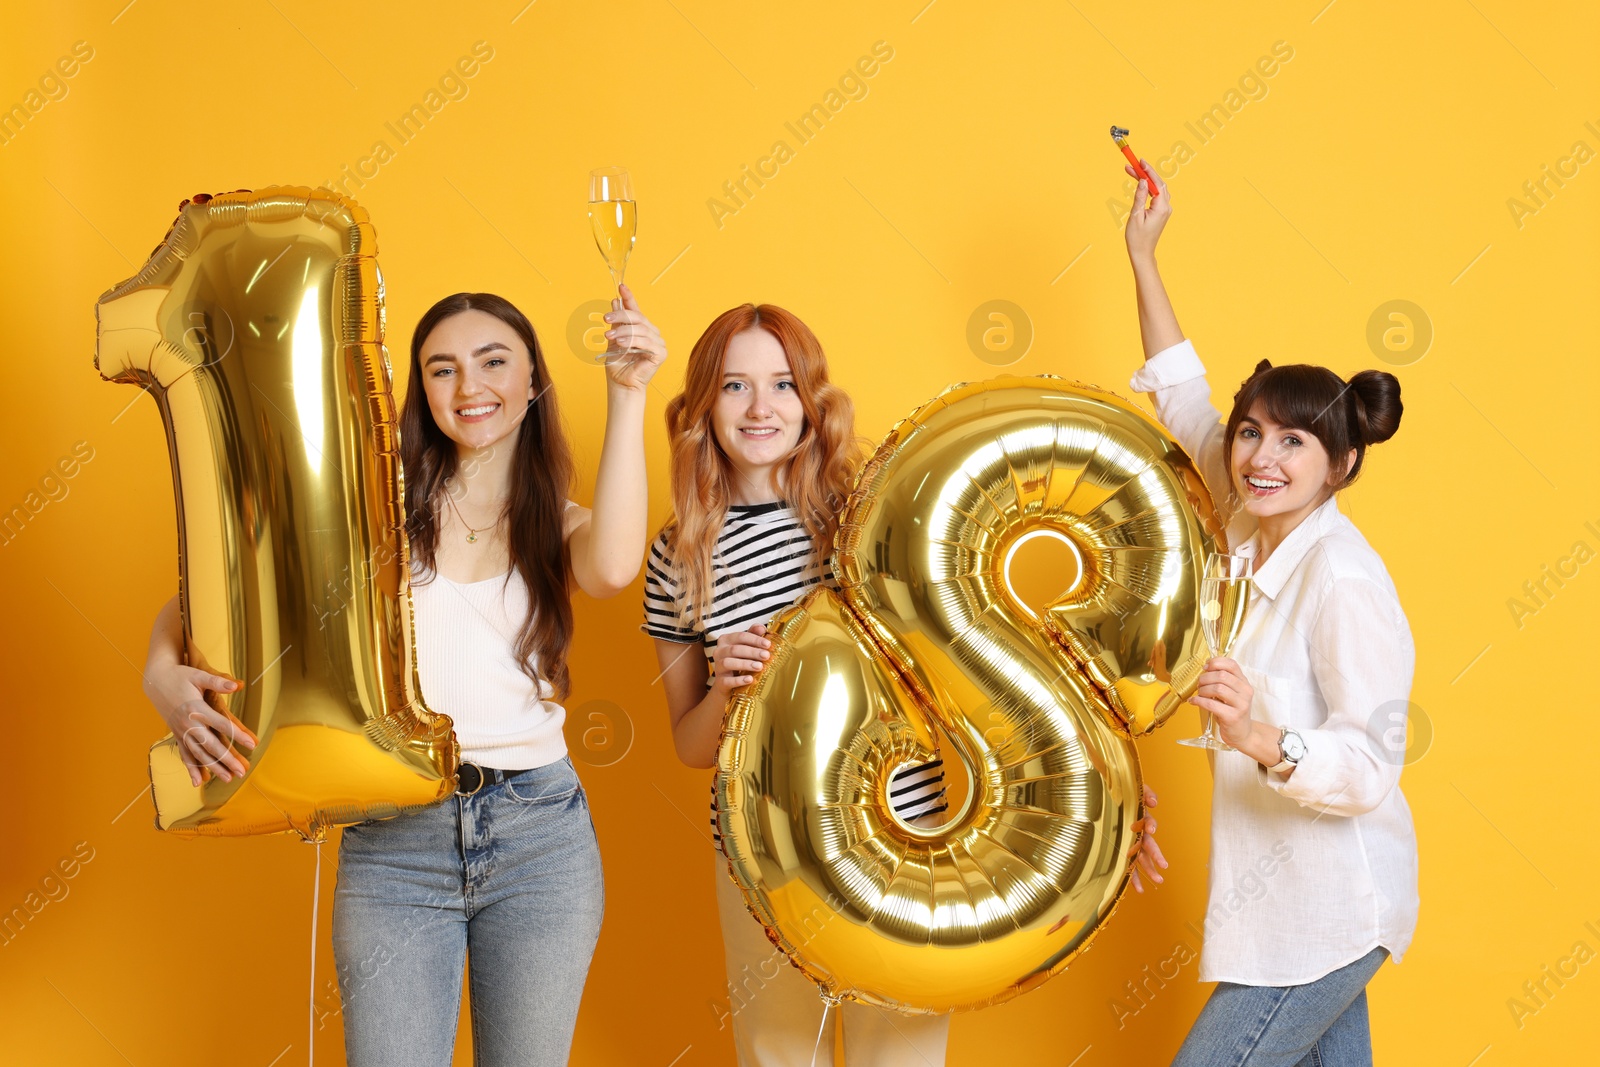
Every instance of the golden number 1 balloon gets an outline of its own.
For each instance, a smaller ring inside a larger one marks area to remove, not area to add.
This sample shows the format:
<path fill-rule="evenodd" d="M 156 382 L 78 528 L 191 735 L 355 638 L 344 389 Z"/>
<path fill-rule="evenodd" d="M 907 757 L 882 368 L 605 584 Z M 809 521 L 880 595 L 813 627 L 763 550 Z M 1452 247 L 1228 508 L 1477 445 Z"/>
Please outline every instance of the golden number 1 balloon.
<path fill-rule="evenodd" d="M 835 568 L 844 595 L 819 587 L 773 621 L 771 659 L 756 681 L 730 702 L 719 755 L 718 818 L 731 874 L 771 938 L 825 994 L 916 1013 L 971 1009 L 1008 1000 L 1063 970 L 1110 915 L 1126 885 L 1143 798 L 1133 737 L 1158 727 L 1190 697 L 1207 652 L 1199 624 L 1199 565 L 1224 538 L 1211 499 L 1193 463 L 1154 421 L 1112 393 L 1051 378 L 1009 378 L 951 388 L 897 426 L 859 475 L 836 538 Z M 938 830 L 902 823 L 889 807 L 886 786 L 897 767 L 943 756 L 953 797 L 965 793 Z M 1008 575 L 1018 546 L 1041 534 L 1064 541 L 1077 563 L 1060 596 L 1038 615 L 1018 596 Z"/>
<path fill-rule="evenodd" d="M 391 816 L 438 801 L 451 792 L 458 754 L 449 719 L 423 706 L 415 676 L 397 427 L 384 334 L 383 295 L 372 226 L 358 204 L 324 190 L 273 188 L 186 200 L 166 238 L 139 273 L 99 298 L 96 366 L 105 379 L 148 387 L 160 410 L 168 439 L 178 515 L 180 590 L 189 665 L 238 679 L 243 686 L 221 699 L 260 740 L 243 778 L 192 785 L 171 735 L 151 748 L 150 769 L 158 826 L 173 832 L 232 836 L 293 830 L 317 840 L 328 826 Z"/>

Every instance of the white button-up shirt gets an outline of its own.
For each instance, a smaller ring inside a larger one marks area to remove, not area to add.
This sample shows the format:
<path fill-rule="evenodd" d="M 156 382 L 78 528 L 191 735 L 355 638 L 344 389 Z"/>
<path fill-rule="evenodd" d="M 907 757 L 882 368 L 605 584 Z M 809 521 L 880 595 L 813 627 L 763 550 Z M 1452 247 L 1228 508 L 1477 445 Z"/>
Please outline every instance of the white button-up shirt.
<path fill-rule="evenodd" d="M 1409 808 L 1399 786 L 1415 652 L 1409 626 L 1383 561 L 1338 506 L 1334 496 L 1305 518 L 1255 571 L 1246 620 L 1232 653 L 1254 690 L 1252 718 L 1298 731 L 1307 751 L 1289 778 L 1274 774 L 1250 757 L 1232 750 L 1215 754 L 1209 897 L 1199 972 L 1200 980 L 1278 986 L 1310 983 L 1382 946 L 1398 961 L 1412 940 L 1418 909 L 1416 840 Z M 1187 339 L 1151 357 L 1129 383 L 1134 390 L 1153 393 L 1159 419 L 1195 461 L 1223 511 L 1231 479 L 1223 464 L 1224 421 L 1212 403 L 1203 365 Z M 1237 554 L 1257 556 L 1261 542 L 1256 520 L 1241 508 L 1227 528 Z"/>

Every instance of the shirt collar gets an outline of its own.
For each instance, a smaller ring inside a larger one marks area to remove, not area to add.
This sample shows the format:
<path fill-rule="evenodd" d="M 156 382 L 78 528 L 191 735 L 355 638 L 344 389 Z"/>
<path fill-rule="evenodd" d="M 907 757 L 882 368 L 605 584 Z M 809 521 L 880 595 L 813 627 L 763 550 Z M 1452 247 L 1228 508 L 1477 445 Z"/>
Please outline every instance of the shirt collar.
<path fill-rule="evenodd" d="M 1306 517 L 1282 542 L 1263 565 L 1254 568 L 1252 580 L 1256 588 L 1269 598 L 1275 599 L 1294 570 L 1339 514 L 1336 493 Z M 1237 550 L 1237 554 L 1255 558 L 1260 550 L 1261 533 L 1259 529 Z"/>

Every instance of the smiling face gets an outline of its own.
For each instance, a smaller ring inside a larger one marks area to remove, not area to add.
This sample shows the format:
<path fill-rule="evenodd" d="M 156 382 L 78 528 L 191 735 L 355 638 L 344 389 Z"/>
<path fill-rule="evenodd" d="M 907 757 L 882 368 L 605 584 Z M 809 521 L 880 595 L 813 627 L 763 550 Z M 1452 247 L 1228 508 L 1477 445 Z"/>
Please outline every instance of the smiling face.
<path fill-rule="evenodd" d="M 733 336 L 728 342 L 719 394 L 711 413 L 716 439 L 738 473 L 734 487 L 735 503 L 755 503 L 778 498 L 781 488 L 777 484 L 777 469 L 796 447 L 805 425 L 804 412 L 786 354 L 779 340 L 763 329 L 750 329 Z"/>
<path fill-rule="evenodd" d="M 1309 432 L 1277 424 L 1268 416 L 1265 403 L 1257 401 L 1239 422 L 1232 445 L 1232 474 L 1235 490 L 1247 511 L 1259 520 L 1274 520 L 1292 527 L 1331 496 L 1340 480 L 1321 441 Z"/>
<path fill-rule="evenodd" d="M 424 341 L 420 353 L 422 376 L 430 411 L 440 430 L 464 452 L 485 449 L 514 434 L 533 398 L 531 357 L 525 344 L 508 324 L 484 311 L 467 310 L 441 320 Z"/>

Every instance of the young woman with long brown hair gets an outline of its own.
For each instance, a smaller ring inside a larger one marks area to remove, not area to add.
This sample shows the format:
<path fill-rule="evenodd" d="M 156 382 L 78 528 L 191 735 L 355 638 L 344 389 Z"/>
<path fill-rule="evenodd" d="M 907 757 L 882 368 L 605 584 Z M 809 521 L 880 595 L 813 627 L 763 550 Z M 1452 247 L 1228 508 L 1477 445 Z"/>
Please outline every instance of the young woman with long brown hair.
<path fill-rule="evenodd" d="M 1414 668 L 1414 642 L 1393 582 L 1378 554 L 1338 507 L 1338 494 L 1361 474 L 1367 449 L 1397 431 L 1402 411 L 1398 379 L 1386 372 L 1365 369 L 1345 380 L 1326 366 L 1261 362 L 1236 392 L 1226 421 L 1212 403 L 1204 365 L 1180 328 L 1156 266 L 1155 247 L 1173 206 L 1166 184 L 1156 177 L 1160 195 L 1149 203 L 1143 179 L 1125 233 L 1136 282 L 1145 363 L 1129 384 L 1152 395 L 1159 418 L 1198 464 L 1214 496 L 1230 516 L 1228 535 L 1234 552 L 1254 559 L 1248 613 L 1231 656 L 1208 660 L 1193 703 L 1214 719 L 1229 750 L 1214 753 L 1210 892 L 1198 977 L 1218 984 L 1173 1062 L 1181 1067 L 1370 1067 L 1372 1056 L 1365 987 L 1388 956 L 1398 962 L 1411 940 L 1418 912 L 1417 849 L 1411 814 L 1398 784 L 1405 755 L 1389 742 L 1392 731 L 1403 737 Z"/>
<path fill-rule="evenodd" d="M 607 420 L 592 511 L 571 501 L 573 466 L 541 346 L 526 316 L 495 294 L 458 293 L 425 312 L 411 340 L 410 383 L 400 421 L 419 678 L 429 708 L 452 716 L 463 759 L 458 795 L 419 812 L 344 829 L 332 925 L 349 1060 L 353 1067 L 446 1067 L 451 1061 L 467 960 L 476 1064 L 487 1066 L 566 1064 L 581 994 L 599 931 L 604 897 L 600 859 L 587 801 L 562 740 L 568 650 L 572 636 L 571 585 L 599 598 L 615 595 L 635 580 L 648 538 L 643 422 L 647 384 L 667 354 L 660 336 L 623 286 L 607 318 L 612 350 L 628 353 L 607 364 Z M 237 720 L 204 704 L 205 691 L 231 692 L 237 683 L 183 666 L 176 603 L 162 610 L 152 636 L 147 692 L 184 746 L 193 781 L 211 772 L 228 781 L 246 770 L 228 740 L 255 741 Z"/>
<path fill-rule="evenodd" d="M 719 315 L 696 343 L 686 368 L 684 390 L 667 407 L 674 516 L 651 546 L 646 575 L 644 631 L 655 639 L 677 755 L 688 767 L 713 767 L 725 710 L 733 691 L 754 681 L 769 657 L 765 623 L 819 582 L 838 587 L 829 565 L 833 538 L 860 454 L 850 397 L 829 381 L 827 358 L 812 331 L 793 314 L 777 306 L 746 304 Z M 790 965 L 748 912 L 719 851 L 714 872 L 730 993 L 732 1026 L 740 1067 L 796 1064 L 832 1064 L 833 1034 L 819 1035 L 825 1009 L 815 986 Z M 841 1016 L 848 1063 L 925 1066 L 944 1062 L 949 1016 L 905 1016 L 847 1002 Z M 945 810 L 942 766 L 936 762 L 903 769 L 890 784 L 895 810 L 904 819 L 925 819 Z"/>

